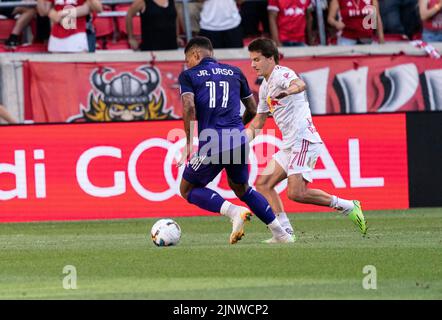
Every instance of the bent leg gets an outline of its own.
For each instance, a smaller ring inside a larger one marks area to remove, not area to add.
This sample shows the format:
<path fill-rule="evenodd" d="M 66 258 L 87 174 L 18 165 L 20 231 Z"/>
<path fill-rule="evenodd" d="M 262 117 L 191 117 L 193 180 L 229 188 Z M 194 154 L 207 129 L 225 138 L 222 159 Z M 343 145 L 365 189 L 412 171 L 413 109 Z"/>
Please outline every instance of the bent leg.
<path fill-rule="evenodd" d="M 248 164 L 244 161 L 244 163 L 227 165 L 225 166 L 228 178 L 229 185 L 241 201 L 245 202 L 255 215 L 262 221 L 267 225 L 271 223 L 276 218 L 269 204 L 265 198 L 260 194 L 252 189 L 248 184 Z"/>
<path fill-rule="evenodd" d="M 226 200 L 223 198 L 215 191 L 205 187 L 197 187 L 188 181 L 183 178 L 180 185 L 180 192 L 183 197 L 190 203 L 195 205 L 205 210 L 216 213 L 220 213 L 222 205 Z"/>
<path fill-rule="evenodd" d="M 297 174 L 289 176 L 288 181 L 288 198 L 293 201 L 301 203 L 310 204 L 321 206 L 327 206 L 335 209 L 345 215 L 346 215 L 352 211 L 354 207 L 354 203 L 352 200 L 348 200 L 340 198 L 334 195 L 331 195 L 324 191 L 319 189 L 312 189 L 307 187 L 309 182 L 304 179 L 301 174 Z"/>
<path fill-rule="evenodd" d="M 322 190 L 318 189 L 312 189 L 308 188 L 308 181 L 303 178 L 302 174 L 293 174 L 288 177 L 288 198 L 293 201 L 308 204 L 312 204 L 322 206 L 330 206 L 332 200 L 332 196 Z"/>
<path fill-rule="evenodd" d="M 220 213 L 221 207 L 225 201 L 217 192 L 205 187 L 205 186 L 217 176 L 222 169 L 219 165 L 215 165 L 210 163 L 205 163 L 194 161 L 191 165 L 187 165 L 183 173 L 183 177 L 180 184 L 180 192 L 184 199 L 193 204 L 205 210 L 217 213 Z"/>

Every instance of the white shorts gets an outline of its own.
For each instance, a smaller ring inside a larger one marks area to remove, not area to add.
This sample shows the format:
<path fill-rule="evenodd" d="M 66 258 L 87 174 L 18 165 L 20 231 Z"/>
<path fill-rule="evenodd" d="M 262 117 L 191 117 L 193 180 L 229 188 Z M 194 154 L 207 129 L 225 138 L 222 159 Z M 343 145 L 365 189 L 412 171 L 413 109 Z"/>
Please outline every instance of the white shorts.
<path fill-rule="evenodd" d="M 89 50 L 88 44 L 87 37 L 86 33 L 82 32 L 81 33 L 77 33 L 70 36 L 66 38 L 58 38 L 51 35 L 49 39 L 48 48 L 48 52 L 58 52 L 62 53 L 69 52 L 88 52 Z"/>
<path fill-rule="evenodd" d="M 303 139 L 304 140 L 297 140 L 291 149 L 281 150 L 272 156 L 274 160 L 284 169 L 288 176 L 301 173 L 304 179 L 310 182 L 312 182 L 311 172 L 313 171 L 314 167 L 323 147 L 323 143 L 313 143 L 307 140 Z"/>

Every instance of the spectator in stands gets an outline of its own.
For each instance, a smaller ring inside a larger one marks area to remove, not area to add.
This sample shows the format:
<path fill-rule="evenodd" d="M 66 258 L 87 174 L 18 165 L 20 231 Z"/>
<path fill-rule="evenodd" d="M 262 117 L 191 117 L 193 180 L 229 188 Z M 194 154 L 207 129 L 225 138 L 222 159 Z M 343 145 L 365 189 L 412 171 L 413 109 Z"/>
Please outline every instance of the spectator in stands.
<path fill-rule="evenodd" d="M 38 14 L 36 14 L 36 33 L 34 38 L 33 39 L 33 43 L 47 43 L 50 36 L 51 28 L 51 23 L 49 18 L 47 17 L 43 17 Z"/>
<path fill-rule="evenodd" d="M 86 16 L 92 11 L 102 11 L 102 6 L 100 0 L 38 0 L 37 9 L 40 15 L 49 17 L 52 23 L 51 34 L 49 39 L 48 50 L 50 52 L 89 52 L 89 46 L 86 31 Z"/>
<path fill-rule="evenodd" d="M 4 120 L 5 122 L 11 124 L 15 124 L 19 122 L 7 111 L 7 110 L 4 106 L 0 104 L 0 119 Z"/>
<path fill-rule="evenodd" d="M 420 20 L 418 14 L 418 0 L 380 0 L 379 3 L 380 14 L 382 19 L 383 27 L 386 41 L 411 40 L 416 33 L 420 32 L 421 26 Z"/>
<path fill-rule="evenodd" d="M 426 42 L 442 42 L 442 0 L 419 0 L 419 10 L 420 16 L 423 22 L 423 27 L 422 40 Z"/>
<path fill-rule="evenodd" d="M 127 13 L 126 20 L 126 26 L 128 37 L 129 46 L 134 50 L 139 49 L 143 51 L 154 50 L 170 50 L 177 49 L 179 45 L 184 45 L 183 40 L 179 38 L 179 23 L 174 0 L 134 0 Z M 141 20 L 141 44 L 139 44 L 137 39 L 133 36 L 133 26 L 132 21 L 137 12 L 140 12 Z"/>
<path fill-rule="evenodd" d="M 256 37 L 260 36 L 264 34 L 269 34 L 269 23 L 267 10 L 268 0 L 242 0 L 240 8 L 240 11 L 242 22 L 241 24 L 244 32 L 244 37 Z"/>
<path fill-rule="evenodd" d="M 191 30 L 192 36 L 195 36 L 199 34 L 200 30 L 200 14 L 202 10 L 202 3 L 198 2 L 188 2 L 188 11 L 190 20 Z M 177 2 L 176 4 L 178 16 L 179 21 L 181 30 L 185 30 L 184 14 L 183 10 L 183 5 L 181 2 Z"/>
<path fill-rule="evenodd" d="M 5 42 L 5 47 L 13 49 L 17 47 L 21 43 L 20 36 L 25 28 L 26 28 L 35 16 L 36 14 L 36 9 L 32 7 L 20 7 L 16 7 L 0 8 L 0 14 L 6 17 L 12 19 L 16 17 L 14 16 L 20 15 L 17 19 L 14 27 L 9 37 Z M 21 0 L 8 0 L 16 2 Z"/>
<path fill-rule="evenodd" d="M 331 0 L 329 10 L 328 19 L 328 23 L 342 33 L 338 38 L 337 45 L 373 44 L 374 38 L 373 29 L 375 29 L 377 33 L 379 43 L 384 43 L 384 38 L 382 21 L 379 10 L 378 0 Z M 339 12 L 340 19 L 337 18 Z"/>
<path fill-rule="evenodd" d="M 243 34 L 241 24 L 241 17 L 237 5 L 241 3 L 241 0 L 198 0 L 200 1 L 204 1 L 201 14 L 200 29 L 200 36 L 204 36 L 210 39 L 214 48 L 243 48 Z"/>
<path fill-rule="evenodd" d="M 93 24 L 93 20 L 97 17 L 97 13 L 103 12 L 104 9 L 100 1 L 101 0 L 96 0 L 98 1 L 92 1 L 88 2 L 89 5 L 91 10 L 90 14 L 86 16 L 86 33 L 88 42 L 88 46 L 89 52 L 95 52 L 96 50 L 96 35 L 95 28 Z"/>
<path fill-rule="evenodd" d="M 304 46 L 312 43 L 312 4 L 311 0 L 298 0 L 294 1 L 290 0 L 269 0 L 268 7 L 268 12 L 271 37 L 274 42 L 279 46 Z"/>

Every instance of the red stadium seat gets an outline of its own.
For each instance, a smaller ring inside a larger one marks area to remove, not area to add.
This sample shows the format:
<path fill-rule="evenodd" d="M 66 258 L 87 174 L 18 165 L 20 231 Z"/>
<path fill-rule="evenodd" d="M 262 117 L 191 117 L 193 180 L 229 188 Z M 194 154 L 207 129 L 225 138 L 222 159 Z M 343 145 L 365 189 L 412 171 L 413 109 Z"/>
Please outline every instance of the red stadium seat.
<path fill-rule="evenodd" d="M 133 30 L 134 36 L 139 37 L 141 36 L 141 20 L 139 16 L 135 16 L 133 19 Z M 117 17 L 117 22 L 118 30 L 125 36 L 127 36 L 126 23 L 126 18 L 124 17 Z M 123 11 L 127 12 L 130 6 L 131 5 L 118 5 L 115 7 L 115 11 Z"/>
<path fill-rule="evenodd" d="M 15 25 L 16 21 L 13 19 L 0 19 L 0 41 L 4 41 L 4 40 L 8 39 L 9 36 L 11 32 Z"/>
<path fill-rule="evenodd" d="M 113 19 L 110 17 L 95 17 L 93 21 L 94 29 L 95 27 L 96 37 L 99 38 L 104 37 L 108 37 L 113 35 L 114 31 Z"/>
<path fill-rule="evenodd" d="M 130 49 L 127 39 L 123 39 L 115 42 L 111 41 L 110 41 L 106 43 L 106 48 L 101 48 L 99 49 L 116 50 L 126 50 Z"/>

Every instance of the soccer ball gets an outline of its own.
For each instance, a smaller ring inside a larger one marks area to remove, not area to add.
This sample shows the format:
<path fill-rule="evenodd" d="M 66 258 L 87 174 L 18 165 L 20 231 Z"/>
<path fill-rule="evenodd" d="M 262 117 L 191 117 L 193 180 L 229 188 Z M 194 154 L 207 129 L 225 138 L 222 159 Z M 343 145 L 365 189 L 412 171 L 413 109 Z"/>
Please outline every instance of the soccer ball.
<path fill-rule="evenodd" d="M 152 227 L 151 232 L 151 238 L 153 242 L 156 246 L 168 246 L 177 245 L 180 239 L 181 235 L 181 229 L 179 225 L 175 221 L 171 219 L 161 219 L 156 222 Z"/>

